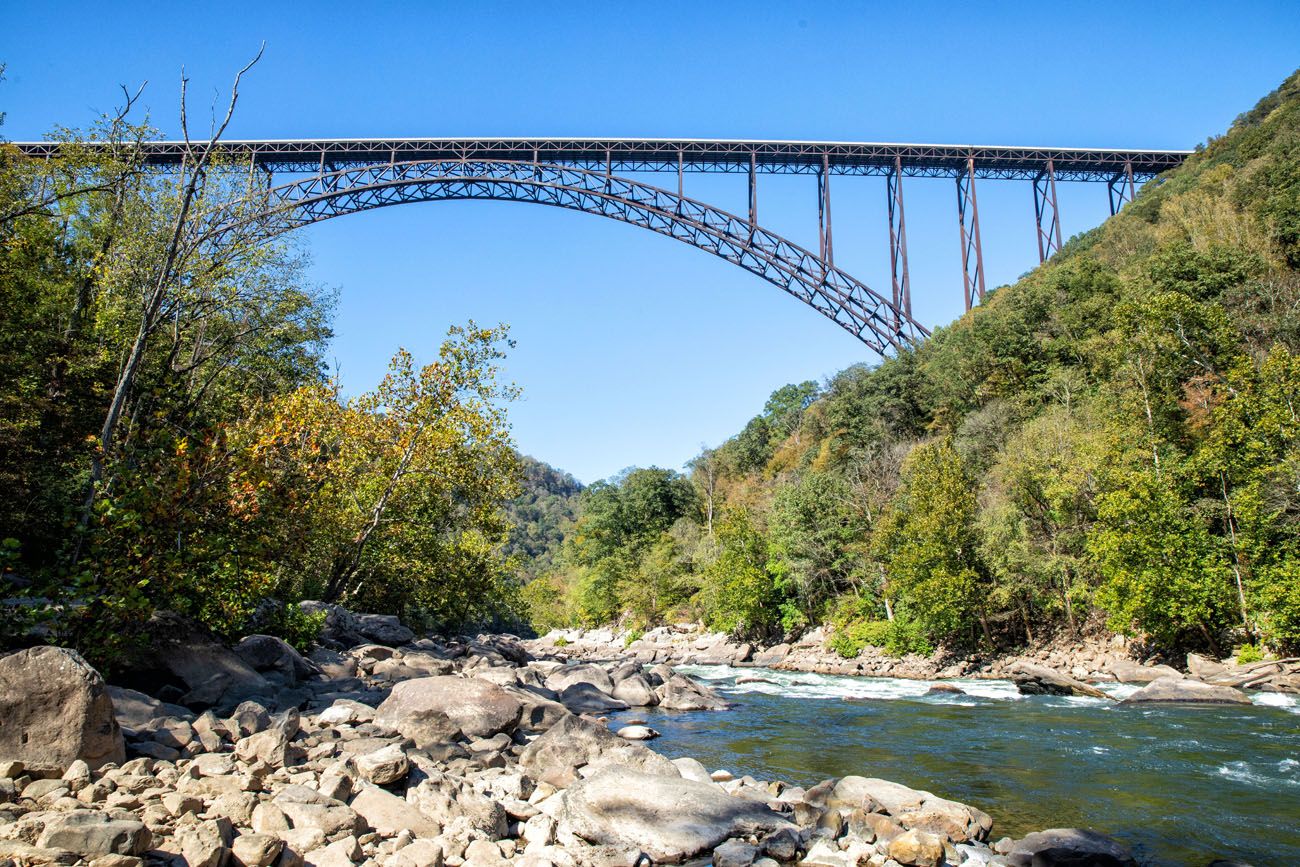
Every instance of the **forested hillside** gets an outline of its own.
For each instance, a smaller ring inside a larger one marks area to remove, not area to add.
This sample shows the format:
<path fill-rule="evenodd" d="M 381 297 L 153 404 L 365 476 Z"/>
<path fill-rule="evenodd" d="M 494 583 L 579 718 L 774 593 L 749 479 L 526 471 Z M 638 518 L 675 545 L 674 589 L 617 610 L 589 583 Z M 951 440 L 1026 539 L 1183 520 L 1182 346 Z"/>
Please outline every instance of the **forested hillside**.
<path fill-rule="evenodd" d="M 1170 174 L 1149 184 L 1121 214 L 1069 243 L 1056 257 L 914 349 L 876 366 L 852 366 L 824 384 L 786 385 L 737 436 L 697 457 L 687 475 L 642 469 L 583 492 L 581 515 L 551 571 L 525 589 L 539 626 L 620 620 L 638 626 L 686 615 L 739 634 L 771 637 L 829 620 L 836 648 L 850 656 L 867 643 L 894 650 L 1014 645 L 1100 621 L 1116 631 L 1147 636 L 1160 649 L 1283 651 L 1300 649 L 1300 268 L 1300 73 Z"/>
<path fill-rule="evenodd" d="M 505 553 L 512 558 L 522 579 L 527 581 L 552 569 L 554 556 L 576 520 L 578 498 L 583 486 L 570 475 L 530 456 L 520 456 L 520 479 L 521 493 L 505 506 L 510 526 Z"/>

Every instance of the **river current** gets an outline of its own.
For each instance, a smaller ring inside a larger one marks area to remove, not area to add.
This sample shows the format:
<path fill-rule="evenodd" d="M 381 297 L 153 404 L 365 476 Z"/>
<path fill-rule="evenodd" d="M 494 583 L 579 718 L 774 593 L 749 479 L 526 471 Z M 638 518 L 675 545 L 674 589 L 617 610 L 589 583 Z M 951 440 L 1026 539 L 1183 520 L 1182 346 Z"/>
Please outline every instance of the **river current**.
<path fill-rule="evenodd" d="M 950 680 L 968 694 L 925 694 L 932 682 L 813 674 L 721 666 L 683 666 L 681 670 L 715 687 L 737 706 L 729 712 L 637 712 L 662 734 L 654 748 L 670 757 L 693 756 L 710 768 L 803 785 L 850 774 L 885 778 L 981 808 L 994 817 L 994 839 L 1051 827 L 1088 827 L 1116 837 L 1132 847 L 1142 863 L 1154 867 L 1203 867 L 1214 857 L 1243 859 L 1258 867 L 1300 864 L 1300 709 L 1295 696 L 1256 694 L 1254 706 L 1120 705 L 1100 699 L 1020 695 L 1010 681 Z M 1118 699 L 1131 693 L 1135 686 L 1113 685 L 1101 687 Z M 765 680 L 736 684 L 738 677 Z"/>

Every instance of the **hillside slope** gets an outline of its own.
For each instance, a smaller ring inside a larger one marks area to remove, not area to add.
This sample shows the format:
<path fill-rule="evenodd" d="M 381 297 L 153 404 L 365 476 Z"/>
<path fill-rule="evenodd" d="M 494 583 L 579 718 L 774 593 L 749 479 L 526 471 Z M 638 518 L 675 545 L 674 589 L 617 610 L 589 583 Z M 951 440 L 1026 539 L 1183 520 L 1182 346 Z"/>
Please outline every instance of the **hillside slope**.
<path fill-rule="evenodd" d="M 546 620 L 586 620 L 612 606 L 589 597 L 614 593 L 614 609 L 648 622 L 684 612 L 739 633 L 771 635 L 830 619 L 837 648 L 850 655 L 867 642 L 901 651 L 935 644 L 1003 646 L 1092 625 L 1145 635 L 1161 650 L 1300 647 L 1300 363 L 1293 354 L 1300 350 L 1300 74 L 1295 74 L 1175 171 L 1147 185 L 1117 217 L 1069 242 L 1058 256 L 909 352 L 875 367 L 850 367 L 823 385 L 785 386 L 737 436 L 697 459 L 690 473 L 697 500 L 669 531 L 614 552 L 589 543 L 582 516 L 547 582 Z M 617 597 L 651 552 L 674 577 L 650 611 Z"/>

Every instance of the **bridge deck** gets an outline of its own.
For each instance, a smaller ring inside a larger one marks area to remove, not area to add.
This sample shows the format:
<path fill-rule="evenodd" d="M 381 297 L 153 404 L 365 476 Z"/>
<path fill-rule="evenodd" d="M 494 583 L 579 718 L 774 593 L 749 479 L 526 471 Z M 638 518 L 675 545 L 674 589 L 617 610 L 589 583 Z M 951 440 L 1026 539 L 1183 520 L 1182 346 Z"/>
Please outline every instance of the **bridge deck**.
<path fill-rule="evenodd" d="M 813 174 L 820 171 L 824 161 L 833 175 L 888 175 L 898 161 L 905 176 L 954 177 L 964 174 L 973 159 L 976 177 L 1007 179 L 1034 179 L 1051 160 L 1058 180 L 1110 181 L 1130 167 L 1133 177 L 1143 181 L 1180 164 L 1192 151 L 840 142 L 601 138 L 386 138 L 382 139 L 224 140 L 221 146 L 239 162 L 251 161 L 271 172 L 317 172 L 412 160 L 491 160 L 536 161 L 615 173 L 654 171 L 719 172 L 756 172 L 774 174 Z M 184 142 L 156 141 L 143 144 L 146 163 L 163 166 L 178 164 L 186 146 Z M 48 142 L 21 142 L 13 144 L 28 155 L 39 159 L 56 154 L 60 145 Z"/>

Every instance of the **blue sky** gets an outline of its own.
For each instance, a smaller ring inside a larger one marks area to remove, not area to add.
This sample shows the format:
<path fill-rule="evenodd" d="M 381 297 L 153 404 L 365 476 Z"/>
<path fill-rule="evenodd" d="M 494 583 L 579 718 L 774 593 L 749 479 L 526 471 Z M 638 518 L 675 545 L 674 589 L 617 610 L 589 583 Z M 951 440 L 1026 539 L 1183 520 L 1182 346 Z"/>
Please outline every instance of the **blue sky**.
<path fill-rule="evenodd" d="M 119 86 L 149 81 L 144 101 L 156 126 L 175 134 L 180 66 L 191 74 L 192 113 L 202 114 L 263 39 L 267 55 L 247 79 L 230 137 L 533 135 L 763 138 L 1162 148 L 1190 147 L 1219 132 L 1300 64 L 1300 4 L 1274 3 L 741 3 L 303 3 L 150 4 L 123 2 L 9 4 L 0 20 L 0 61 L 9 65 L 0 95 L 8 139 L 36 138 L 57 125 L 82 125 L 120 100 Z M 506 371 L 525 391 L 510 413 L 519 447 L 590 482 L 632 464 L 678 467 L 700 449 L 734 434 L 784 382 L 822 378 L 871 355 L 850 335 L 760 279 L 675 241 L 590 215 L 505 203 L 419 204 L 346 217 L 302 231 L 314 279 L 341 292 L 332 356 L 349 391 L 372 386 L 398 345 L 429 359 L 449 323 L 509 321 L 518 343 Z M 959 248 L 952 181 L 909 179 L 906 189 L 915 311 L 928 324 L 946 323 L 961 311 Z M 888 287 L 883 179 L 834 179 L 836 262 L 871 286 Z M 985 182 L 978 191 L 990 286 L 1012 280 L 1036 264 L 1031 190 L 1025 182 Z M 760 178 L 760 221 L 806 246 L 816 247 L 815 193 L 812 178 Z M 1107 215 L 1104 185 L 1062 184 L 1060 209 L 1067 236 L 1090 227 Z M 745 208 L 744 176 L 687 176 L 687 194 L 735 211 Z"/>

